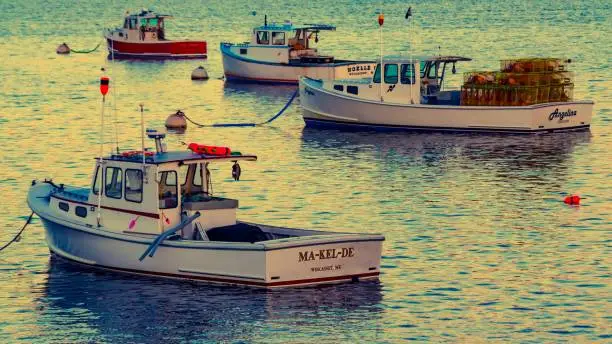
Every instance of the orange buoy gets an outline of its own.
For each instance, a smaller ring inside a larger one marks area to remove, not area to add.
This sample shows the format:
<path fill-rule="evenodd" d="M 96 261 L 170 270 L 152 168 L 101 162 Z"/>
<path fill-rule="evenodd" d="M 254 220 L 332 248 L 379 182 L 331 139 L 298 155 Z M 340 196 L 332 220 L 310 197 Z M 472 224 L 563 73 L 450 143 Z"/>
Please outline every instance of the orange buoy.
<path fill-rule="evenodd" d="M 229 147 L 215 146 L 211 146 L 194 143 L 190 143 L 188 146 L 188 149 L 197 154 L 211 155 L 216 156 L 225 156 L 231 154 L 231 150 Z"/>
<path fill-rule="evenodd" d="M 104 96 L 108 93 L 110 80 L 107 76 L 102 76 L 100 79 L 100 91 L 103 96 Z"/>
<path fill-rule="evenodd" d="M 384 22 L 384 13 L 383 15 L 382 13 L 378 15 L 378 20 L 379 26 L 382 26 Z"/>
<path fill-rule="evenodd" d="M 566 196 L 564 199 L 564 203 L 570 205 L 579 205 L 581 200 L 580 196 L 576 195 L 569 195 L 571 196 Z"/>

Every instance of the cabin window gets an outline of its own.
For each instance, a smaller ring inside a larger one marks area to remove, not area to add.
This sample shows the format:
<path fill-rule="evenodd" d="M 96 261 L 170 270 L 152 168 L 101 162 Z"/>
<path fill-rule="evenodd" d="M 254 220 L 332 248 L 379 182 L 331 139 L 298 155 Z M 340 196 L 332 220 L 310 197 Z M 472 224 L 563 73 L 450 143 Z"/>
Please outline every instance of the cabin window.
<path fill-rule="evenodd" d="M 347 86 L 347 88 L 346 88 L 348 93 L 356 95 L 358 94 L 358 87 L 356 86 Z"/>
<path fill-rule="evenodd" d="M 124 21 L 124 28 L 127 29 L 129 28 L 129 20 L 127 17 Z"/>
<path fill-rule="evenodd" d="M 87 210 L 85 207 L 81 206 L 76 206 L 75 209 L 75 214 L 80 217 L 85 218 L 87 217 Z"/>
<path fill-rule="evenodd" d="M 438 74 L 438 65 L 437 63 L 434 63 L 430 64 L 427 77 L 430 79 L 436 79 Z"/>
<path fill-rule="evenodd" d="M 141 203 L 143 198 L 143 175 L 141 170 L 133 169 L 126 169 L 125 174 L 125 198 L 127 201 Z"/>
<path fill-rule="evenodd" d="M 136 18 L 131 18 L 130 21 L 130 29 L 136 29 L 137 27 L 137 22 Z"/>
<path fill-rule="evenodd" d="M 285 32 L 273 32 L 272 35 L 272 44 L 275 45 L 285 45 Z"/>
<path fill-rule="evenodd" d="M 193 185 L 196 186 L 202 186 L 203 175 L 201 167 L 201 164 L 196 164 L 195 167 L 195 171 L 193 181 Z"/>
<path fill-rule="evenodd" d="M 257 31 L 257 42 L 258 44 L 267 45 L 269 44 L 269 40 L 268 33 L 267 31 Z"/>
<path fill-rule="evenodd" d="M 151 26 L 155 26 L 155 28 L 158 24 L 158 19 L 156 18 L 152 18 L 150 19 L 149 20 L 149 25 Z"/>
<path fill-rule="evenodd" d="M 334 85 L 334 90 L 341 91 L 341 92 L 344 91 L 344 86 L 342 85 Z"/>
<path fill-rule="evenodd" d="M 106 186 L 105 187 L 105 192 L 106 196 L 110 198 L 121 199 L 122 195 L 122 169 L 115 167 L 107 167 L 106 169 L 105 182 Z"/>
<path fill-rule="evenodd" d="M 66 212 L 70 211 L 69 210 L 69 204 L 65 202 L 59 202 L 58 206 L 59 208 L 60 209 Z"/>
<path fill-rule="evenodd" d="M 421 78 L 425 78 L 426 66 L 426 62 L 422 62 L 424 61 L 420 62 L 420 72 Z"/>
<path fill-rule="evenodd" d="M 242 55 L 246 55 L 248 51 L 247 48 L 240 48 L 240 54 Z"/>
<path fill-rule="evenodd" d="M 100 187 L 101 181 L 101 176 L 99 173 L 100 169 L 99 165 L 96 169 L 92 191 L 95 195 L 98 195 Z"/>
<path fill-rule="evenodd" d="M 178 204 L 178 192 L 177 173 L 174 171 L 166 171 L 160 173 L 159 186 L 159 208 L 162 209 L 176 208 Z"/>
<path fill-rule="evenodd" d="M 380 83 L 381 81 L 380 68 L 380 64 L 377 64 L 374 74 L 373 78 L 373 82 L 376 83 Z"/>
<path fill-rule="evenodd" d="M 384 70 L 384 82 L 387 84 L 397 84 L 398 80 L 398 65 L 396 64 L 386 64 Z"/>
<path fill-rule="evenodd" d="M 412 64 L 402 64 L 401 67 L 401 83 L 404 84 L 414 84 L 415 82 L 414 65 Z"/>

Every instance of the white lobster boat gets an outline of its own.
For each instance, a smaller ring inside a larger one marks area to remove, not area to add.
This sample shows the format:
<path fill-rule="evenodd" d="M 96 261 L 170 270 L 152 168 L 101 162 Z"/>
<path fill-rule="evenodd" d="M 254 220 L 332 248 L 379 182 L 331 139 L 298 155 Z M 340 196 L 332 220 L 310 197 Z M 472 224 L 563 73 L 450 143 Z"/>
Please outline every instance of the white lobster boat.
<path fill-rule="evenodd" d="M 315 78 L 340 79 L 368 77 L 373 74 L 375 62 L 369 61 L 336 60 L 333 56 L 323 55 L 310 43 L 313 38 L 318 43 L 318 36 L 321 31 L 336 30 L 333 25 L 309 24 L 298 26 L 289 23 L 279 24 L 267 24 L 267 19 L 265 25 L 254 28 L 250 42 L 236 44 L 223 42 L 219 45 L 222 55 L 224 73 L 227 80 L 297 84 L 300 76 L 305 76 Z"/>
<path fill-rule="evenodd" d="M 456 62 L 471 60 L 467 58 L 452 56 L 438 56 L 432 58 L 424 59 L 422 63 L 413 59 L 390 58 L 383 61 L 384 71 L 382 76 L 379 62 L 372 77 L 359 80 L 335 80 L 327 78 L 320 79 L 305 77 L 300 79 L 300 103 L 303 110 L 303 117 L 307 126 L 343 128 L 364 128 L 388 130 L 420 130 L 502 132 L 529 133 L 589 129 L 594 103 L 590 101 L 559 101 L 520 106 L 483 106 L 461 105 L 461 90 L 444 90 L 443 83 L 446 69 L 451 63 L 454 74 Z"/>
<path fill-rule="evenodd" d="M 97 268 L 137 274 L 269 288 L 343 282 L 378 278 L 383 236 L 375 234 L 356 234 L 275 227 L 237 221 L 238 200 L 213 196 L 209 164 L 219 162 L 235 162 L 231 172 L 238 180 L 240 172 L 238 161 L 256 161 L 256 156 L 231 153 L 229 149 L 191 144 L 190 150 L 167 152 L 162 141 L 164 134 L 149 131 L 149 137 L 156 139 L 157 152 L 126 152 L 96 160 L 91 188 L 82 188 L 57 185 L 50 181 L 34 182 L 28 194 L 28 205 L 42 219 L 49 248 L 52 253 L 65 259 Z M 100 185 L 105 185 L 99 198 Z"/>

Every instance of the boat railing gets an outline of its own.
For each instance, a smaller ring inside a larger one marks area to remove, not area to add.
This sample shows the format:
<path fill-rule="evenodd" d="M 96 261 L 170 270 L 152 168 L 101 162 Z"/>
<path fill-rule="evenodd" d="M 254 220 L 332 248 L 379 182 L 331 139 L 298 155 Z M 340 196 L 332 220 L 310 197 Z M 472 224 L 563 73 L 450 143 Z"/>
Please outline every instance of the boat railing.
<path fill-rule="evenodd" d="M 201 215 L 200 212 L 197 212 L 183 220 L 182 222 L 168 230 L 160 234 L 151 244 L 147 249 L 141 256 L 138 260 L 142 261 L 147 257 L 145 256 L 153 257 L 159 245 L 166 239 L 173 234 L 179 230 L 183 228 L 192 222 Z"/>

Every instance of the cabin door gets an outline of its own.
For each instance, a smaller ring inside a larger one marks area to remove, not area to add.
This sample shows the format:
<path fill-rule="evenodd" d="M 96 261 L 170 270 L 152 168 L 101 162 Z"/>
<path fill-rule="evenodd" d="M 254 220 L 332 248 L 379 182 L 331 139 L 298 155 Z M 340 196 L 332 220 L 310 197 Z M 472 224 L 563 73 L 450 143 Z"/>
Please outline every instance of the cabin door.
<path fill-rule="evenodd" d="M 164 171 L 159 173 L 158 180 L 159 213 L 162 232 L 180 223 L 181 222 L 180 207 L 180 194 L 178 188 L 178 176 L 176 171 Z"/>

